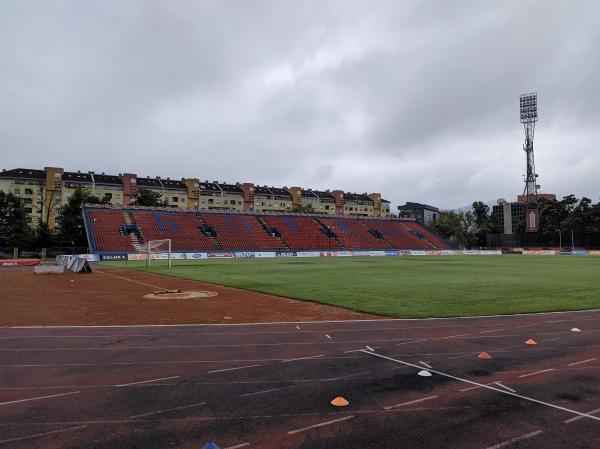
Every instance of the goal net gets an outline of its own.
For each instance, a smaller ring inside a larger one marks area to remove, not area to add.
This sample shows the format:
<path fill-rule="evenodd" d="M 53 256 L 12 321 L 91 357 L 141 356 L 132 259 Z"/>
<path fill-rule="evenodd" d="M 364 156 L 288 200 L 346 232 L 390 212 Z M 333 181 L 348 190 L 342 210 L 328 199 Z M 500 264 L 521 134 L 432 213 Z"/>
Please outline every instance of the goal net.
<path fill-rule="evenodd" d="M 162 240 L 152 240 L 147 242 L 146 247 L 146 267 L 149 267 L 151 263 L 163 263 L 166 261 L 168 268 L 171 268 L 171 239 L 166 239 Z"/>

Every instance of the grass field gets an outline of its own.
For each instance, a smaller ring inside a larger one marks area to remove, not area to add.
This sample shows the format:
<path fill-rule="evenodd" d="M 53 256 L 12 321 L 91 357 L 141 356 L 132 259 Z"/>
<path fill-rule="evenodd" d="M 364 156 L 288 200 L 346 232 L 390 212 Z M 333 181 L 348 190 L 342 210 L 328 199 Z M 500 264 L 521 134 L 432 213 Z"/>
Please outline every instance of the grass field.
<path fill-rule="evenodd" d="M 246 259 L 230 260 L 176 261 L 172 269 L 156 265 L 150 270 L 158 273 L 343 307 L 354 310 L 396 317 L 439 317 L 572 310 L 600 308 L 600 257 L 554 256 L 503 256 L 374 257 Z M 143 264 L 129 262 L 129 268 L 144 270 Z"/>

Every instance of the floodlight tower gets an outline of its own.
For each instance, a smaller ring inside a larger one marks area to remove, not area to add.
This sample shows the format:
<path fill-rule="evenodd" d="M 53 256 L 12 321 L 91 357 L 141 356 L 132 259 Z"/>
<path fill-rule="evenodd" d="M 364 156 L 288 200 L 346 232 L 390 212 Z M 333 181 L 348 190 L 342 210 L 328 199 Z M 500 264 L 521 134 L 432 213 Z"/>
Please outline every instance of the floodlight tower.
<path fill-rule="evenodd" d="M 535 123 L 538 119 L 537 110 L 537 93 L 520 94 L 520 120 L 524 127 L 525 137 L 523 148 L 526 153 L 526 169 L 524 195 L 526 199 L 527 208 L 526 217 L 526 232 L 537 232 L 539 228 L 538 191 L 537 178 L 538 176 L 535 171 L 534 152 L 533 145 L 535 130 Z"/>

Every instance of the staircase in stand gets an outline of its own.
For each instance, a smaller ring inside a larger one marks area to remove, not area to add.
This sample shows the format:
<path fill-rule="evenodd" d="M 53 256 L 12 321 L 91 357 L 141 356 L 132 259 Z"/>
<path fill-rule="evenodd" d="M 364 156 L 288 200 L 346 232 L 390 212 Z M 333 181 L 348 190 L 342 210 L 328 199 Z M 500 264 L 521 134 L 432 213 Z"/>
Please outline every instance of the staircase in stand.
<path fill-rule="evenodd" d="M 216 249 L 223 250 L 222 246 L 216 237 L 212 233 L 208 235 Z M 198 216 L 198 219 L 200 223 L 201 231 L 201 232 L 205 232 L 201 230 L 210 227 L 208 225 L 202 216 Z"/>
<path fill-rule="evenodd" d="M 424 241 L 428 244 L 434 249 L 438 249 L 437 246 L 432 243 L 427 237 L 427 236 L 421 233 L 421 235 L 424 236 L 420 239 Z M 407 231 L 416 237 L 419 238 L 419 237 L 414 234 L 413 234 L 413 230 L 411 229 L 403 223 L 401 221 L 400 223 Z"/>
<path fill-rule="evenodd" d="M 133 246 L 137 252 L 141 252 L 144 250 L 143 246 L 138 237 L 135 233 L 130 233 L 129 235 L 131 242 Z M 134 224 L 129 213 L 130 212 L 124 211 L 123 214 L 124 220 L 127 225 L 130 225 Z M 140 238 L 142 235 L 142 231 L 138 229 L 140 233 Z"/>
<path fill-rule="evenodd" d="M 335 233 L 333 233 L 335 237 L 328 236 L 329 239 L 334 241 L 338 243 L 341 249 L 348 252 L 348 248 L 344 245 L 342 243 L 339 239 Z M 329 228 L 322 223 L 317 217 L 313 217 L 315 221 L 319 224 L 322 229 L 326 229 L 332 232 Z"/>
<path fill-rule="evenodd" d="M 269 231 L 270 228 L 266 222 L 262 217 L 256 217 L 259 222 L 260 223 L 267 234 L 272 235 Z M 277 239 L 286 250 L 290 250 L 290 248 L 280 235 L 275 235 L 274 238 Z"/>

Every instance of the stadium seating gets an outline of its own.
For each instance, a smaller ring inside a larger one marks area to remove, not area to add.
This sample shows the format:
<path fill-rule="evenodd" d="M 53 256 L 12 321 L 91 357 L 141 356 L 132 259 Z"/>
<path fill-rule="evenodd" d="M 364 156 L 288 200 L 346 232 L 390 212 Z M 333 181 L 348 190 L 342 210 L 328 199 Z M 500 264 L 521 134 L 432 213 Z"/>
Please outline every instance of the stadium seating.
<path fill-rule="evenodd" d="M 234 250 L 281 250 L 285 249 L 282 243 L 276 238 L 267 233 L 255 216 L 238 214 L 202 214 L 202 217 L 208 226 L 215 228 L 217 233 L 217 238 L 223 249 Z"/>
<path fill-rule="evenodd" d="M 99 207 L 85 208 L 87 230 L 92 250 L 101 252 L 142 250 L 145 243 L 151 240 L 171 239 L 172 251 L 248 251 L 385 250 L 392 249 L 433 250 L 450 248 L 449 244 L 427 228 L 413 221 L 392 219 L 370 219 L 347 217 L 312 216 L 287 214 L 258 215 L 250 213 L 222 213 L 128 208 L 118 209 Z M 126 229 L 136 231 L 128 236 Z M 203 233 L 201 227 L 212 231 Z"/>
<path fill-rule="evenodd" d="M 356 219 L 338 218 L 321 218 L 320 222 L 332 230 L 337 236 L 340 242 L 349 250 L 359 250 L 363 249 L 370 250 L 379 250 L 392 249 L 391 245 L 383 239 L 375 237 L 369 232 L 369 228 L 362 222 Z"/>
<path fill-rule="evenodd" d="M 269 226 L 278 230 L 288 247 L 293 250 L 338 250 L 343 249 L 337 240 L 328 237 L 322 232 L 321 227 L 314 218 L 301 216 L 264 216 L 262 217 Z"/>
<path fill-rule="evenodd" d="M 386 241 L 390 243 L 394 248 L 401 249 L 429 250 L 436 249 L 434 245 L 430 243 L 426 240 L 418 237 L 412 233 L 410 229 L 404 226 L 403 222 L 395 220 L 363 220 L 363 223 L 371 229 L 374 229 L 382 233 Z"/>
<path fill-rule="evenodd" d="M 439 249 L 448 249 L 451 247 L 448 242 L 445 241 L 437 235 L 432 232 L 424 226 L 418 223 L 414 222 L 407 221 L 402 223 L 405 227 L 414 232 L 423 236 L 434 246 Z"/>
<path fill-rule="evenodd" d="M 202 234 L 199 229 L 199 221 L 197 216 L 192 213 L 188 213 L 164 211 L 142 211 L 134 210 L 131 214 L 135 223 L 140 231 L 142 243 L 152 240 L 171 239 L 172 250 L 214 250 L 216 247 L 211 238 Z"/>
<path fill-rule="evenodd" d="M 133 251 L 135 250 L 129 237 L 123 234 L 122 227 L 125 223 L 123 212 L 116 210 L 93 210 L 89 212 L 88 217 L 93 238 L 98 251 Z"/>

